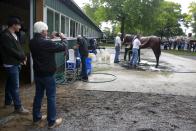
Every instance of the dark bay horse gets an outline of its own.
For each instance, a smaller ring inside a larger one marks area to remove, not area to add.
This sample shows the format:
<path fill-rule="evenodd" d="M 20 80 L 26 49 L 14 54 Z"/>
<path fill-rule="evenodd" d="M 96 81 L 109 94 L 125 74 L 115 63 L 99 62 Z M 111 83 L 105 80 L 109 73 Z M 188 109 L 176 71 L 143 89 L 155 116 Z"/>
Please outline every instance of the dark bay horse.
<path fill-rule="evenodd" d="M 156 58 L 156 66 L 155 67 L 157 68 L 159 64 L 159 58 L 161 54 L 161 39 L 158 37 L 154 36 L 151 36 L 147 37 L 143 37 L 140 39 L 141 43 L 140 49 L 149 48 L 150 47 L 153 51 Z"/>
<path fill-rule="evenodd" d="M 140 49 L 149 48 L 151 48 L 153 51 L 156 58 L 156 65 L 155 67 L 157 68 L 159 64 L 159 58 L 161 54 L 161 39 L 159 37 L 153 36 L 149 36 L 147 37 L 141 37 L 140 42 L 141 40 L 141 44 Z M 134 36 L 130 35 L 129 35 L 127 36 L 126 36 L 123 43 L 127 42 L 131 42 L 131 44 L 134 39 Z M 139 52 L 139 62 L 140 60 L 140 50 Z"/>

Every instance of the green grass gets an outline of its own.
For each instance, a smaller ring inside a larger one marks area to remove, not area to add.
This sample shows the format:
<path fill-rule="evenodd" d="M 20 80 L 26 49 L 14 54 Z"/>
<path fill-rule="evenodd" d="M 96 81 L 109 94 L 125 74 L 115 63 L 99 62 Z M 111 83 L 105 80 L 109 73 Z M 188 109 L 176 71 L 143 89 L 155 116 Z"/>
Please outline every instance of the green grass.
<path fill-rule="evenodd" d="M 161 50 L 164 52 L 170 53 L 175 55 L 182 56 L 196 56 L 196 52 L 183 51 L 173 50 Z"/>

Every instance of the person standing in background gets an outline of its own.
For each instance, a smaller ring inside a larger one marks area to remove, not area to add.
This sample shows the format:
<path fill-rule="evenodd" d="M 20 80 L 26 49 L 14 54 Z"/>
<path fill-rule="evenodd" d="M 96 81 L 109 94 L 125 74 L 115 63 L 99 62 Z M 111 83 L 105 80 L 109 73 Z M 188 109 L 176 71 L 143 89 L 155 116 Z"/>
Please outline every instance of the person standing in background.
<path fill-rule="evenodd" d="M 121 33 L 117 33 L 119 34 L 115 37 L 115 42 L 114 40 L 115 44 L 115 54 L 114 63 L 119 63 L 120 62 L 119 58 L 121 45 L 122 42 L 120 37 L 121 35 Z"/>
<path fill-rule="evenodd" d="M 19 18 L 17 17 L 10 17 L 7 24 L 8 24 L 8 29 L 4 30 L 1 35 L 0 37 L 0 41 L 1 45 L 0 46 L 0 52 L 3 64 L 4 69 L 5 68 L 7 76 L 7 79 L 5 89 L 5 107 L 10 106 L 11 106 L 13 101 L 14 105 L 16 114 L 17 113 L 23 114 L 27 114 L 30 112 L 22 106 L 21 100 L 19 94 L 19 85 L 20 87 L 19 80 L 19 73 L 21 68 L 21 64 L 25 65 L 26 61 L 26 57 L 20 43 L 18 38 L 16 34 L 21 28 L 21 22 Z"/>
<path fill-rule="evenodd" d="M 88 81 L 88 77 L 87 70 L 86 60 L 88 56 L 88 46 L 87 42 L 84 37 L 83 37 L 79 35 L 77 38 L 77 42 L 75 47 L 74 48 L 79 50 L 79 53 L 81 58 L 82 68 L 80 76 L 83 81 L 86 82 Z"/>
<path fill-rule="evenodd" d="M 134 37 L 133 44 L 132 53 L 132 57 L 130 62 L 130 66 L 131 64 L 133 68 L 136 68 L 137 63 L 139 59 L 138 58 L 139 51 L 141 43 L 140 41 L 140 37 L 141 36 L 137 35 Z"/>

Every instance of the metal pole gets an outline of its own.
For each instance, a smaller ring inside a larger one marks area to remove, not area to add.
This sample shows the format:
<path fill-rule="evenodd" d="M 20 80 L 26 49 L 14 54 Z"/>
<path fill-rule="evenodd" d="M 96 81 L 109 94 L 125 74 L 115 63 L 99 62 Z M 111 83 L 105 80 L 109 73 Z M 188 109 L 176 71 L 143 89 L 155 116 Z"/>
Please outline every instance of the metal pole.
<path fill-rule="evenodd" d="M 34 15 L 34 0 L 30 0 L 30 39 L 34 38 L 33 37 L 33 29 Z M 31 53 L 30 54 L 30 76 L 31 74 L 30 79 L 31 83 L 33 83 L 34 79 L 33 65 L 33 61 Z"/>

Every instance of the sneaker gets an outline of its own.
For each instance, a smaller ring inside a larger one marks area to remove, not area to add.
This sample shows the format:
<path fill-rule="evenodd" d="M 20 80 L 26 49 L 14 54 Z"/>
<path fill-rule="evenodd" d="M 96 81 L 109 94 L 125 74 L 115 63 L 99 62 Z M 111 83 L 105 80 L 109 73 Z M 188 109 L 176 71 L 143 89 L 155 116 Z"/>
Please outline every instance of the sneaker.
<path fill-rule="evenodd" d="M 52 129 L 61 125 L 63 120 L 62 118 L 57 118 L 59 119 L 56 119 L 55 123 L 52 125 L 48 126 L 49 129 Z"/>
<path fill-rule="evenodd" d="M 136 65 L 132 65 L 132 68 L 135 69 L 138 67 Z"/>
<path fill-rule="evenodd" d="M 81 81 L 85 82 L 88 82 L 88 79 L 84 79 Z"/>
<path fill-rule="evenodd" d="M 83 83 L 84 82 L 88 82 L 88 78 L 82 78 Z"/>
<path fill-rule="evenodd" d="M 81 80 L 84 82 L 88 82 L 88 76 L 84 77 L 83 76 Z"/>
<path fill-rule="evenodd" d="M 113 63 L 117 64 L 121 61 L 116 61 Z"/>
<path fill-rule="evenodd" d="M 26 115 L 30 113 L 29 110 L 25 109 L 22 105 L 21 108 L 17 109 L 15 109 L 15 113 L 22 114 L 22 115 Z"/>
<path fill-rule="evenodd" d="M 32 123 L 35 125 L 40 125 L 45 119 L 46 121 L 47 116 L 45 115 L 43 115 L 40 120 L 39 120 L 35 122 Z"/>

